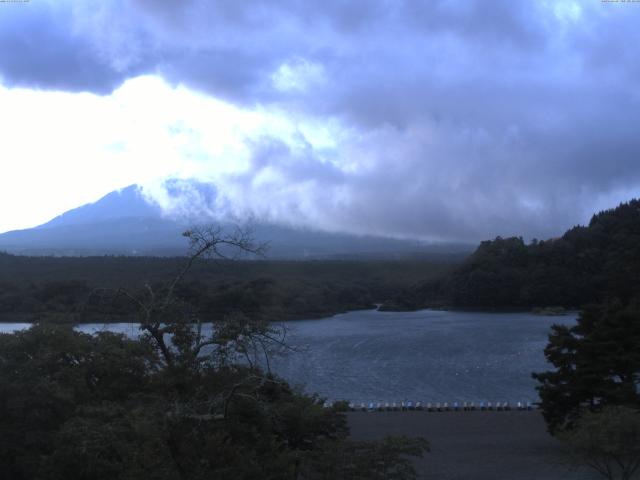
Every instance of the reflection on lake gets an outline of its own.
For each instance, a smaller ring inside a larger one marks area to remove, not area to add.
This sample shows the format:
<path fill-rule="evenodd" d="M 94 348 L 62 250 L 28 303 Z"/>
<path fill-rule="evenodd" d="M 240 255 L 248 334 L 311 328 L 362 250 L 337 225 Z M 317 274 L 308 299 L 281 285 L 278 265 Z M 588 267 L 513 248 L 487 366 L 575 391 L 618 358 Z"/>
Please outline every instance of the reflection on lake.
<path fill-rule="evenodd" d="M 355 402 L 413 400 L 432 401 L 537 401 L 531 372 L 548 368 L 543 353 L 550 326 L 554 323 L 575 323 L 576 314 L 560 317 L 546 317 L 523 313 L 484 313 L 422 310 L 417 312 L 400 312 L 357 311 L 322 319 L 291 322 L 284 322 L 288 329 L 288 343 L 301 350 L 273 360 L 272 369 L 294 384 L 331 399 L 349 399 Z M 136 325 L 123 323 L 106 326 L 110 330 L 132 335 L 139 333 Z M 5 332 L 26 328 L 28 324 L 0 324 L 0 331 Z M 80 331 L 90 333 L 106 327 L 97 323 L 79 326 Z"/>

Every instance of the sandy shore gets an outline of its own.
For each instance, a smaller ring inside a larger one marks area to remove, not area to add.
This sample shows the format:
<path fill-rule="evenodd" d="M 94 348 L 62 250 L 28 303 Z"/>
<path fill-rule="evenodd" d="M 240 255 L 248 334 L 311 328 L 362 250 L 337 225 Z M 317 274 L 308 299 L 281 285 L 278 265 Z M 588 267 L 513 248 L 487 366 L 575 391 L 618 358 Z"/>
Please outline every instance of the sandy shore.
<path fill-rule="evenodd" d="M 348 414 L 352 437 L 356 439 L 373 439 L 388 435 L 424 436 L 430 443 L 432 450 L 415 464 L 422 478 L 440 480 L 588 480 L 600 478 L 589 471 L 572 469 L 563 453 L 562 446 L 546 432 L 544 422 L 539 412 L 452 412 L 432 413 L 417 411 L 413 412 L 352 412 Z"/>

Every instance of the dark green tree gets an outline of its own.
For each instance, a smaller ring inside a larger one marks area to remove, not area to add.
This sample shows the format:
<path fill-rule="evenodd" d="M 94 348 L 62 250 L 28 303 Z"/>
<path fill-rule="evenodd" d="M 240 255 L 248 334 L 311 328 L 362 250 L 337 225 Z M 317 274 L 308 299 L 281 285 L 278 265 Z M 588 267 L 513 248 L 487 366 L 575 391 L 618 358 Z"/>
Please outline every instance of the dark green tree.
<path fill-rule="evenodd" d="M 141 290 L 120 289 L 111 293 L 111 300 L 126 299 L 137 308 L 142 336 L 134 340 L 113 333 L 81 334 L 69 326 L 39 324 L 24 332 L 0 336 L 0 472 L 14 480 L 40 479 L 193 480 L 217 478 L 250 479 L 359 478 L 415 478 L 415 471 L 406 456 L 421 455 L 426 448 L 424 441 L 401 439 L 362 443 L 349 442 L 345 415 L 337 410 L 323 408 L 323 399 L 298 393 L 270 372 L 269 357 L 273 350 L 285 347 L 279 330 L 263 320 L 240 315 L 228 316 L 205 330 L 195 308 L 176 292 L 196 261 L 209 254 L 223 258 L 234 251 L 260 252 L 244 231 L 228 235 L 217 229 L 205 228 L 187 231 L 192 249 L 184 267 L 165 285 L 147 285 Z M 347 466 L 329 478 L 321 473 L 335 458 L 336 452 L 351 452 Z"/>
<path fill-rule="evenodd" d="M 640 414 L 638 410 L 625 407 L 608 406 L 603 408 L 600 412 L 587 412 L 578 421 L 574 428 L 563 432 L 558 435 L 563 442 L 569 447 L 577 465 L 585 465 L 596 471 L 609 480 L 631 480 L 640 467 Z"/>
<path fill-rule="evenodd" d="M 83 443 L 69 444 L 66 434 L 100 419 L 122 417 L 128 406 L 154 391 L 153 378 L 157 368 L 158 357 L 142 343 L 129 340 L 119 335 L 102 332 L 92 336 L 73 331 L 71 327 L 41 324 L 22 332 L 0 335 L 0 443 L 0 469 L 5 477 L 17 480 L 39 478 L 58 478 L 52 475 L 44 475 L 45 466 L 60 448 L 78 447 Z M 91 429 L 93 437 L 87 436 L 83 439 L 85 451 L 93 445 L 93 439 L 100 448 L 109 448 L 108 444 L 98 441 L 101 435 L 109 433 Z M 109 456 L 104 456 L 104 471 L 109 472 Z M 118 426 L 114 424 L 111 433 L 116 439 Z M 101 478 L 71 475 L 67 478 Z"/>
<path fill-rule="evenodd" d="M 638 386 L 640 382 L 640 309 L 636 301 L 625 306 L 619 302 L 611 302 L 607 304 L 587 308 L 582 311 L 574 327 L 554 325 L 544 352 L 547 359 L 556 369 L 532 375 L 540 383 L 538 387 L 543 414 L 551 432 L 565 428 L 571 428 L 585 411 L 595 411 L 607 405 L 617 405 L 640 406 L 640 392 Z"/>

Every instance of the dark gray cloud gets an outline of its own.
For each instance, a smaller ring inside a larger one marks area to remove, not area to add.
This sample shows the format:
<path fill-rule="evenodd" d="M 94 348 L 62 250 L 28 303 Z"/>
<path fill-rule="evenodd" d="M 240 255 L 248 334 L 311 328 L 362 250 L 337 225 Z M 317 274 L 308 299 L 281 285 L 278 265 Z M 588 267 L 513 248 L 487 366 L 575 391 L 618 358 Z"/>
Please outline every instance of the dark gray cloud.
<path fill-rule="evenodd" d="M 640 137 L 636 132 L 640 119 L 640 58 L 637 54 L 639 8 L 632 4 L 563 1 L 543 2 L 485 1 L 297 0 L 240 2 L 118 0 L 96 6 L 75 2 L 36 2 L 0 12 L 0 76 L 4 84 L 107 94 L 127 78 L 144 73 L 157 73 L 165 78 L 248 108 L 257 105 L 315 119 L 337 121 L 347 133 L 331 154 L 308 147 L 293 149 L 275 138 L 252 139 L 253 168 L 242 175 L 227 178 L 218 195 L 239 211 L 337 229 L 449 239 L 473 239 L 519 233 L 529 236 L 549 237 L 586 218 L 590 209 L 612 205 L 640 191 Z M 279 84 L 274 80 L 283 68 L 298 84 Z"/>
<path fill-rule="evenodd" d="M 127 78 L 152 69 L 156 60 L 152 51 L 147 57 L 132 58 L 118 57 L 119 53 L 107 51 L 108 45 L 97 38 L 92 38 L 90 25 L 78 26 L 70 9 L 44 2 L 33 6 L 28 4 L 10 5 L 0 11 L 0 43 L 2 50 L 0 57 L 0 78 L 5 85 L 47 89 L 74 91 L 90 91 L 102 94 L 109 93 Z M 144 43 L 145 35 L 141 32 L 140 36 L 135 41 Z"/>

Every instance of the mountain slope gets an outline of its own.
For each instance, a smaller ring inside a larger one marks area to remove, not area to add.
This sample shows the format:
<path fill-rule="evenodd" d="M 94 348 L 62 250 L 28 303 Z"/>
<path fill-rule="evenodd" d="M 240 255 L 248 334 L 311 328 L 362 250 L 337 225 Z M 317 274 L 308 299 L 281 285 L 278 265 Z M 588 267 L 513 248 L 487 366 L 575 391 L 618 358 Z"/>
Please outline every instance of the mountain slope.
<path fill-rule="evenodd" d="M 84 205 L 61 214 L 48 222 L 36 228 L 42 229 L 47 228 L 75 226 L 83 224 L 91 224 L 125 218 L 161 218 L 161 210 L 159 206 L 146 201 L 142 195 L 138 186 L 132 185 L 121 190 L 111 192 L 96 202 Z"/>
<path fill-rule="evenodd" d="M 96 202 L 84 205 L 66 212 L 46 223 L 31 229 L 11 231 L 0 235 L 0 249 L 11 253 L 45 255 L 156 254 L 184 252 L 187 244 L 180 234 L 184 229 L 180 223 L 163 218 L 159 206 L 148 202 L 143 196 L 138 186 L 133 185 L 118 191 L 111 192 Z"/>
<path fill-rule="evenodd" d="M 96 255 L 111 254 L 134 255 L 181 255 L 186 252 L 187 244 L 181 233 L 194 222 L 195 213 L 187 211 L 179 217 L 171 218 L 163 216 L 160 206 L 148 203 L 137 186 L 133 185 L 121 190 L 110 193 L 98 201 L 69 211 L 40 226 L 30 229 L 8 232 L 0 235 L 0 249 L 11 253 L 31 255 Z M 272 224 L 256 223 L 252 225 L 256 241 L 269 243 L 268 257 L 297 259 L 308 258 L 370 258 L 408 256 L 459 256 L 471 252 L 467 245 L 426 245 L 416 242 L 377 237 L 324 232 Z M 216 191 L 201 185 L 192 185 L 190 190 L 210 198 Z M 176 186 L 173 193 L 181 195 Z M 233 228 L 229 223 L 224 228 Z M 208 223 L 206 219 L 198 223 Z"/>

